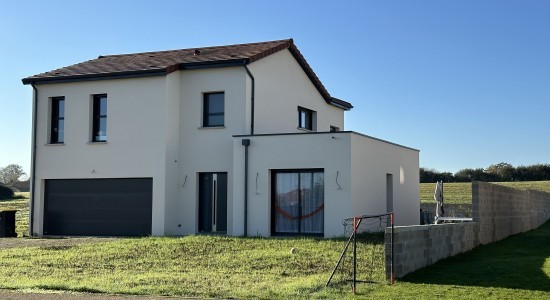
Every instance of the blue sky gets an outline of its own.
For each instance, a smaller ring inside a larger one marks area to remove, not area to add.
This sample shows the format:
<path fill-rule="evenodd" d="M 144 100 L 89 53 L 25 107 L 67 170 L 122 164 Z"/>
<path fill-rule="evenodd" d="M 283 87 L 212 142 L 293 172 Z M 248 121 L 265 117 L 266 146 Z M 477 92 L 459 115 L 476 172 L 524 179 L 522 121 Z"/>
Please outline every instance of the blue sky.
<path fill-rule="evenodd" d="M 21 164 L 28 173 L 30 169 L 32 87 L 21 85 L 21 78 L 104 55 L 264 41 L 292 38 L 332 96 L 351 102 L 356 107 L 346 114 L 345 128 L 419 149 L 421 166 L 451 172 L 466 168 L 486 167 L 493 163 L 508 162 L 515 166 L 550 162 L 550 1 L 265 1 L 12 1 L 0 0 L 0 168 L 11 163 Z"/>

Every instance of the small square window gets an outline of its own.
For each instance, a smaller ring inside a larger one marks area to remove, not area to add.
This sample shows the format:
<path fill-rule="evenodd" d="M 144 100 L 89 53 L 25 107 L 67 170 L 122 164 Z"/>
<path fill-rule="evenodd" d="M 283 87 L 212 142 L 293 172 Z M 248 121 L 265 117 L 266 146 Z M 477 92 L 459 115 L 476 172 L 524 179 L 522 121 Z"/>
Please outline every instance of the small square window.
<path fill-rule="evenodd" d="M 215 127 L 224 126 L 224 92 L 218 92 L 216 93 L 205 93 L 203 101 L 203 127 Z"/>
<path fill-rule="evenodd" d="M 50 143 L 54 144 L 59 143 L 64 143 L 64 123 L 65 101 L 64 97 L 52 97 L 51 116 L 50 141 Z"/>
<path fill-rule="evenodd" d="M 298 128 L 313 131 L 313 123 L 314 111 L 302 107 L 298 107 Z"/>
<path fill-rule="evenodd" d="M 104 94 L 100 95 L 93 95 L 93 107 L 92 142 L 106 142 L 107 138 L 107 95 Z"/>

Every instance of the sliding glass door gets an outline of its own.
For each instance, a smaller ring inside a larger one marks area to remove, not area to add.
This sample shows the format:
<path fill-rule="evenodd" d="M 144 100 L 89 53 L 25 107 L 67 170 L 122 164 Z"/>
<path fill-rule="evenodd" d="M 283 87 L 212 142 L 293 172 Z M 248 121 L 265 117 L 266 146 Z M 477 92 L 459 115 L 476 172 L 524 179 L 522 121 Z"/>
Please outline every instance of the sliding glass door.
<path fill-rule="evenodd" d="M 309 170 L 274 170 L 272 174 L 273 181 L 272 184 L 272 233 L 275 235 L 290 235 L 294 234 L 313 235 L 322 235 L 324 231 L 324 173 L 322 169 L 313 169 Z"/>

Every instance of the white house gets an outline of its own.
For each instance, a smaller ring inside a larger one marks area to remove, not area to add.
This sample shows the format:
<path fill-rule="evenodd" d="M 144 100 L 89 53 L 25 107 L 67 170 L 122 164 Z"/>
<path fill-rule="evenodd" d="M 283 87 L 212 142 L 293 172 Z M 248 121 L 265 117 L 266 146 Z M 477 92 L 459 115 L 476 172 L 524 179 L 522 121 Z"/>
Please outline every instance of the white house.
<path fill-rule="evenodd" d="M 30 230 L 33 235 L 44 236 L 96 235 L 101 236 L 178 235 L 217 232 L 233 235 L 317 235 L 327 237 L 343 235 L 342 220 L 355 215 L 383 213 L 390 210 L 394 211 L 397 225 L 419 224 L 419 163 L 417 150 L 353 132 L 344 131 L 344 112 L 353 108 L 350 103 L 331 97 L 294 44 L 293 39 L 258 43 L 106 56 L 22 79 L 34 88 L 32 184 Z"/>

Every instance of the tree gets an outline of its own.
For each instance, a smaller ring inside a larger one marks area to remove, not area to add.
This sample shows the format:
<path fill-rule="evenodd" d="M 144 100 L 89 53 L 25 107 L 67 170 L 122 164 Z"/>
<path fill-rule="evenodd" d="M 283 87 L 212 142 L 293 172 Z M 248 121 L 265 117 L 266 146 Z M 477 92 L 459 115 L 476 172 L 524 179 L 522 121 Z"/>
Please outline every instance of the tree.
<path fill-rule="evenodd" d="M 511 164 L 502 162 L 500 163 L 488 166 L 485 171 L 485 172 L 494 176 L 496 180 L 503 181 L 512 181 L 516 180 L 515 175 L 516 170 Z"/>
<path fill-rule="evenodd" d="M 483 181 L 488 182 L 511 181 L 535 181 L 550 180 L 550 164 L 539 164 L 527 166 L 522 166 L 514 167 L 508 163 L 503 162 L 491 165 L 485 169 L 481 168 L 472 169 L 468 168 L 460 170 L 454 174 L 454 175 L 448 172 L 439 172 L 433 169 L 420 168 L 420 183 L 431 183 L 440 180 L 447 182 L 460 182 Z"/>
<path fill-rule="evenodd" d="M 496 181 L 497 176 L 490 174 L 486 173 L 484 169 L 480 168 L 472 169 L 466 168 L 468 169 L 463 169 L 458 171 L 454 176 L 458 182 L 482 181 L 490 182 L 492 181 Z"/>
<path fill-rule="evenodd" d="M 455 180 L 453 174 L 449 172 L 439 172 L 436 170 L 432 169 L 420 168 L 420 182 L 423 183 L 434 183 L 441 180 L 445 182 L 454 182 Z"/>
<path fill-rule="evenodd" d="M 19 165 L 14 164 L 10 164 L 4 168 L 0 168 L 0 182 L 6 184 L 4 185 L 12 186 L 18 182 L 20 178 L 26 175 L 26 174 L 23 170 L 23 168 Z"/>

